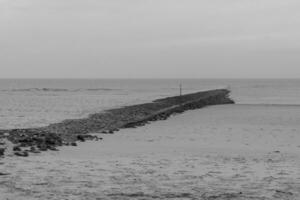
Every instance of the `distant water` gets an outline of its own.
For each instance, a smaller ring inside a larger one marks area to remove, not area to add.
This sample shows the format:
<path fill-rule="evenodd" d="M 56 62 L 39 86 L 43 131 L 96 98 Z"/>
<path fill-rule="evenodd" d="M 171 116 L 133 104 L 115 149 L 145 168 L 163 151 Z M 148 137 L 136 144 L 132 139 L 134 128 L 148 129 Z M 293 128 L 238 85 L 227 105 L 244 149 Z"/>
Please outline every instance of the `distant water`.
<path fill-rule="evenodd" d="M 102 111 L 106 109 L 150 101 L 155 99 L 179 94 L 179 83 L 181 82 L 183 86 L 183 92 L 187 93 L 210 89 L 223 88 L 230 88 L 232 91 L 231 97 L 239 104 L 295 104 L 300 105 L 300 79 L 286 80 L 265 80 L 261 79 L 257 80 L 252 79 L 244 80 L 222 79 L 191 79 L 177 80 L 173 79 L 145 80 L 98 79 L 98 80 L 54 79 L 44 80 L 30 79 L 24 80 L 18 79 L 0 79 L 0 129 L 10 128 L 33 127 L 45 125 L 71 118 L 81 118 L 93 113 Z"/>

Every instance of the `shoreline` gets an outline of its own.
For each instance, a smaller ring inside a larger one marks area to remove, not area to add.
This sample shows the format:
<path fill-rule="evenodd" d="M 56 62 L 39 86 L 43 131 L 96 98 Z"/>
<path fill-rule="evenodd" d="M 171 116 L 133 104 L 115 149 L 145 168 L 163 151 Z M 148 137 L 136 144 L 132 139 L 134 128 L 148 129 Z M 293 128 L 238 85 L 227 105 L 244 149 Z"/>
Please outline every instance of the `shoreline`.
<path fill-rule="evenodd" d="M 3 174 L 0 190 L 3 199 L 25 200 L 30 199 L 115 199 L 134 200 L 143 199 L 147 200 L 160 199 L 233 199 L 298 200 L 300 196 L 299 170 L 300 162 L 299 130 L 300 108 L 286 107 L 250 106 L 236 105 L 223 105 L 209 106 L 202 109 L 188 111 L 179 115 L 173 115 L 167 120 L 155 122 L 143 127 L 122 129 L 116 134 L 103 136 L 105 142 L 99 143 L 95 141 L 80 142 L 76 148 L 64 146 L 57 152 L 50 151 L 25 158 L 5 157 L 1 166 Z"/>
<path fill-rule="evenodd" d="M 114 109 L 106 110 L 106 111 L 90 115 L 86 118 L 80 119 L 71 119 L 65 120 L 59 123 L 50 124 L 49 126 L 36 128 L 22 129 L 0 130 L 0 138 L 5 141 L 0 143 L 4 148 L 0 148 L 0 156 L 5 155 L 5 151 L 9 148 L 11 148 L 15 155 L 27 157 L 31 153 L 38 153 L 49 150 L 57 151 L 59 146 L 77 146 L 76 141 L 97 140 L 103 140 L 97 136 L 89 135 L 92 133 L 112 134 L 120 129 L 127 128 L 132 128 L 144 125 L 152 121 L 164 120 L 174 114 L 181 113 L 188 110 L 198 109 L 209 105 L 228 104 L 233 104 L 234 102 L 229 96 L 230 91 L 225 89 L 214 90 L 206 91 L 154 100 L 153 102 L 149 103 L 135 105 Z M 7 143 L 11 143 L 9 147 L 7 145 Z"/>

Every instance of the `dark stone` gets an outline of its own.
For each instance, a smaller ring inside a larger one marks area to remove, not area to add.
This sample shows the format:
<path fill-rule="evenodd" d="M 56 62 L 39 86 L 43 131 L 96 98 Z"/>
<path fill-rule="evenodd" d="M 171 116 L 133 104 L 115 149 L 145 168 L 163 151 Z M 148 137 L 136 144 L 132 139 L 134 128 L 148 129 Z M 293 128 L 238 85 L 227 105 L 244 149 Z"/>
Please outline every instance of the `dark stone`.
<path fill-rule="evenodd" d="M 47 151 L 48 149 L 46 145 L 45 144 L 41 144 L 37 146 L 40 151 Z"/>
<path fill-rule="evenodd" d="M 77 141 L 78 140 L 82 142 L 86 142 L 84 141 L 86 140 L 84 135 L 78 135 L 77 137 Z"/>
<path fill-rule="evenodd" d="M 22 157 L 28 157 L 29 156 L 28 152 L 24 151 L 22 152 L 17 152 L 13 153 L 17 156 Z"/>
<path fill-rule="evenodd" d="M 19 143 L 31 144 L 33 141 L 31 138 L 27 137 L 24 138 L 20 139 L 19 138 Z M 23 135 L 23 137 L 24 137 L 24 136 Z"/>
<path fill-rule="evenodd" d="M 31 147 L 29 151 L 29 152 L 34 153 L 42 153 L 34 147 Z"/>
<path fill-rule="evenodd" d="M 72 146 L 77 146 L 77 143 L 76 142 L 72 142 L 71 145 Z"/>
<path fill-rule="evenodd" d="M 107 133 L 112 134 L 115 132 L 113 130 L 108 130 L 110 131 Z"/>
<path fill-rule="evenodd" d="M 13 151 L 21 151 L 23 150 L 19 147 L 21 146 L 14 146 L 13 149 Z"/>
<path fill-rule="evenodd" d="M 0 148 L 0 156 L 4 156 L 5 150 L 5 148 Z"/>
<path fill-rule="evenodd" d="M 33 139 L 36 143 L 40 144 L 38 143 L 44 143 L 44 141 L 45 139 L 41 137 L 36 137 Z"/>
<path fill-rule="evenodd" d="M 125 125 L 124 128 L 136 128 L 135 123 L 129 123 Z"/>
<path fill-rule="evenodd" d="M 51 145 L 56 145 L 58 142 L 57 138 L 56 138 L 53 136 L 48 135 L 50 136 L 46 137 L 45 142 L 46 144 Z"/>
<path fill-rule="evenodd" d="M 58 149 L 53 146 L 48 146 L 48 149 L 52 151 L 58 151 Z"/>

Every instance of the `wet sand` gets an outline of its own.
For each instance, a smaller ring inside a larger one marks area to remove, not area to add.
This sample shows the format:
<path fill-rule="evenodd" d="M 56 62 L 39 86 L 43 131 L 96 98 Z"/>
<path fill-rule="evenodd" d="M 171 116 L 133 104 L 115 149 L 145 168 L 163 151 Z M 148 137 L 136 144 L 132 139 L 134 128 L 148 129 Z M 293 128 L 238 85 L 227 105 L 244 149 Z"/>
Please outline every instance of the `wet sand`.
<path fill-rule="evenodd" d="M 1 172 L 11 174 L 4 176 L 0 176 L 0 199 L 22 200 L 33 199 L 156 199 L 200 199 L 209 200 L 240 199 L 245 200 L 264 199 L 296 200 L 300 199 L 300 106 L 229 105 L 220 105 L 187 112 L 183 114 L 173 116 L 165 121 L 157 121 L 145 126 L 134 129 L 124 129 L 113 135 L 105 135 L 102 142 L 91 141 L 80 143 L 78 147 L 62 147 L 60 152 L 47 152 L 25 158 L 7 157 L 1 160 L 0 166 Z"/>

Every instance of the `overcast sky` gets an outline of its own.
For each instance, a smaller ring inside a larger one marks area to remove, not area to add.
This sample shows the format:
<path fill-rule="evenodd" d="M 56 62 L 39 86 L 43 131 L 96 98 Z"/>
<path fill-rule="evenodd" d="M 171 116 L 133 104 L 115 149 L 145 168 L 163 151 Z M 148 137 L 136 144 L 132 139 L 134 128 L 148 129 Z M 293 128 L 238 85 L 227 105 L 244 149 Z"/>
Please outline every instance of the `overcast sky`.
<path fill-rule="evenodd" d="M 0 77 L 5 78 L 13 77 L 34 78 L 162 78 L 174 78 L 178 77 L 189 78 L 272 78 L 276 77 L 287 78 L 300 78 L 300 0 L 295 0 L 0 0 Z"/>

